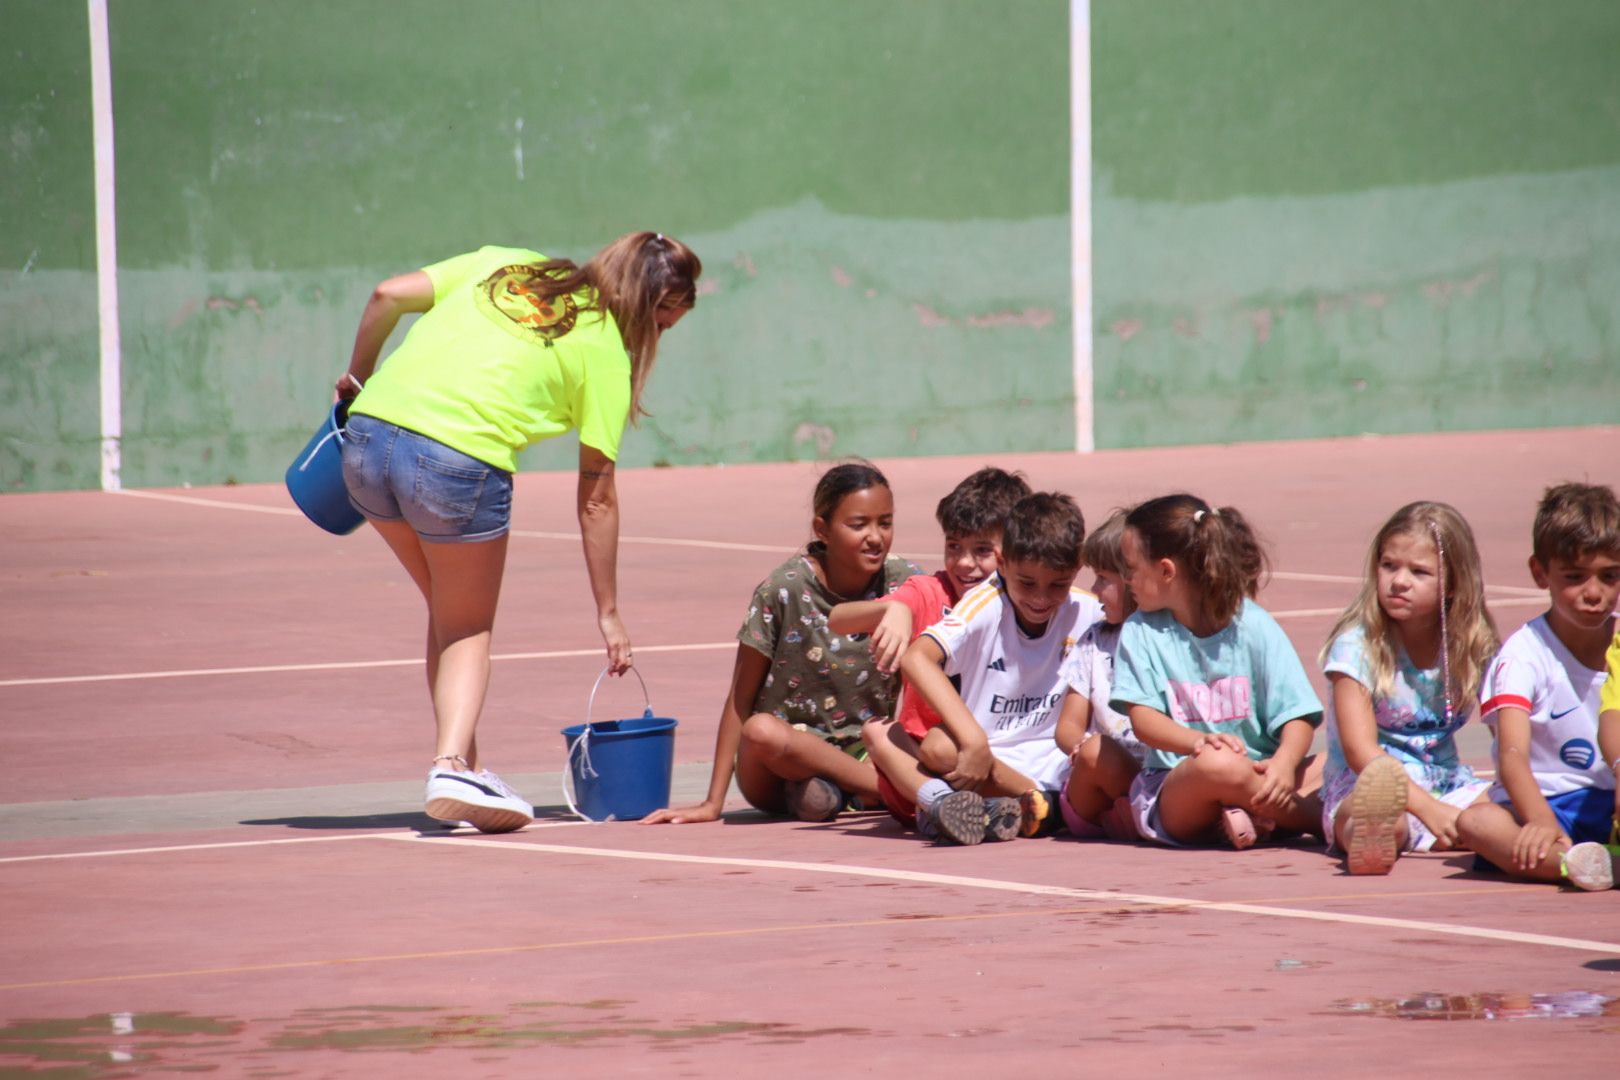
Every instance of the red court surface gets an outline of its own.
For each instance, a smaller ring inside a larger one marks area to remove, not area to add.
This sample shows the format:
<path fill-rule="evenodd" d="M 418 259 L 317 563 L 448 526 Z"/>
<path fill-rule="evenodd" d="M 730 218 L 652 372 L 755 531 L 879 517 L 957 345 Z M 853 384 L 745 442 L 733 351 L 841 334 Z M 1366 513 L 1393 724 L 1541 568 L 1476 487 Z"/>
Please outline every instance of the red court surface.
<path fill-rule="evenodd" d="M 0 742 L 10 766 L 0 801 L 0 1074 L 98 1078 L 200 1070 L 223 1076 L 514 1076 L 524 1072 L 668 1076 L 1141 1074 L 1172 1068 L 1195 1075 L 1415 1073 L 1613 1075 L 1620 1037 L 1620 893 L 1580 894 L 1473 873 L 1466 855 L 1407 857 L 1388 878 L 1352 878 L 1310 842 L 1233 854 L 1054 839 L 941 849 L 902 834 L 884 815 L 851 815 L 818 827 L 762 818 L 734 797 L 725 824 L 677 827 L 571 823 L 561 808 L 562 726 L 580 721 L 601 658 L 572 517 L 571 476 L 522 474 L 490 701 L 479 734 L 488 761 L 542 808 L 534 828 L 500 839 L 443 834 L 419 812 L 432 721 L 422 684 L 420 599 L 372 533 L 332 539 L 301 519 L 278 486 L 0 497 Z M 1620 483 L 1620 427 L 990 458 L 1077 498 L 1092 522 L 1117 505 L 1179 488 L 1243 508 L 1268 539 L 1275 573 L 1260 600 L 1285 626 L 1309 667 L 1334 614 L 1353 595 L 1369 535 L 1400 504 L 1420 496 L 1454 502 L 1479 534 L 1494 613 L 1504 635 L 1546 606 L 1524 569 L 1533 504 L 1546 484 L 1568 478 Z M 741 615 L 753 585 L 807 535 L 813 464 L 624 472 L 621 602 L 657 712 L 678 717 L 676 799 L 701 793 Z M 884 461 L 899 505 L 896 550 L 937 566 L 933 502 L 985 458 Z M 634 683 L 606 690 L 595 718 L 640 713 Z M 1465 756 L 1489 768 L 1489 738 L 1476 723 L 1464 733 Z"/>

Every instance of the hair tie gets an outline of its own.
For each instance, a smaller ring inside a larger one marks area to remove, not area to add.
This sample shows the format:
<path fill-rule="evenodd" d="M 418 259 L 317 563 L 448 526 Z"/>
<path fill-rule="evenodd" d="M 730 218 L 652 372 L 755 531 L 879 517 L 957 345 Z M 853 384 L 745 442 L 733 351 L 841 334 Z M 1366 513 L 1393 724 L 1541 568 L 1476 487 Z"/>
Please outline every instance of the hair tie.
<path fill-rule="evenodd" d="M 1195 524 L 1201 523 L 1205 516 L 1219 516 L 1219 509 L 1212 507 L 1206 510 L 1202 509 L 1197 509 L 1191 518 Z"/>
<path fill-rule="evenodd" d="M 663 243 L 666 239 L 662 233 L 655 233 L 655 242 L 659 243 Z"/>
<path fill-rule="evenodd" d="M 1193 522 L 1196 524 L 1201 522 L 1207 512 L 1201 508 L 1195 511 L 1192 517 Z"/>

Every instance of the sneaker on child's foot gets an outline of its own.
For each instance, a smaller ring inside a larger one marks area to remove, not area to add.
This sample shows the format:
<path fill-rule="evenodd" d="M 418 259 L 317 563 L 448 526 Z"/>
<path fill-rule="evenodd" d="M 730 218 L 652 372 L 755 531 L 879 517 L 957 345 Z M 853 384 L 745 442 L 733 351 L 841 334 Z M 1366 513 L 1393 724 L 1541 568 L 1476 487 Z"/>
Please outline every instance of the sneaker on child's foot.
<path fill-rule="evenodd" d="M 953 792 L 934 803 L 926 812 L 931 824 L 941 841 L 963 845 L 975 845 L 984 841 L 988 822 L 984 799 L 976 792 L 964 790 Z"/>
<path fill-rule="evenodd" d="M 988 841 L 1004 841 L 1013 839 L 1021 835 L 1024 812 L 1020 800 L 1009 797 L 992 797 L 983 801 L 986 823 L 984 831 L 984 839 Z"/>
<path fill-rule="evenodd" d="M 1350 795 L 1347 859 L 1348 873 L 1355 875 L 1387 875 L 1396 862 L 1399 852 L 1398 824 L 1406 812 L 1408 789 L 1406 770 L 1392 757 L 1381 754 L 1362 770 Z"/>
<path fill-rule="evenodd" d="M 1586 891 L 1602 891 L 1611 889 L 1615 887 L 1614 864 L 1608 846 L 1593 842 L 1583 842 L 1572 846 L 1564 853 L 1561 863 L 1561 875 L 1577 888 Z"/>
<path fill-rule="evenodd" d="M 1058 792 L 1036 788 L 1024 793 L 1019 799 L 1021 814 L 1019 834 L 1024 837 L 1034 837 L 1053 834 L 1062 820 L 1056 801 L 1062 797 Z"/>
<path fill-rule="evenodd" d="M 1257 831 L 1250 815 L 1240 807 L 1229 806 L 1223 808 L 1220 823 L 1223 833 L 1232 847 L 1237 850 L 1245 850 L 1255 845 L 1257 838 Z"/>
<path fill-rule="evenodd" d="M 784 797 L 788 812 L 799 820 L 807 822 L 821 822 L 830 821 L 838 815 L 844 804 L 844 794 L 834 783 L 819 777 L 812 777 L 806 780 L 788 781 L 784 788 Z"/>
<path fill-rule="evenodd" d="M 530 804 L 518 796 L 495 774 L 485 769 L 475 773 L 435 768 L 429 772 L 425 795 L 425 810 L 428 815 L 442 821 L 469 823 L 481 832 L 494 833 L 515 831 L 533 823 L 533 810 Z"/>

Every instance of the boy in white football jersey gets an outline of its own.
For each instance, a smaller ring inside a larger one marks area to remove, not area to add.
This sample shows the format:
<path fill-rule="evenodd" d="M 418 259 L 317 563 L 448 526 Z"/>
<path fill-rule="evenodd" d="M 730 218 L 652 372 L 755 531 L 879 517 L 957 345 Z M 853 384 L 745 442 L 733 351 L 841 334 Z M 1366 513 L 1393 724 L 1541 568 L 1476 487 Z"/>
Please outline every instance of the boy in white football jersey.
<path fill-rule="evenodd" d="M 1567 483 L 1548 489 L 1537 510 L 1529 568 L 1537 586 L 1549 590 L 1550 608 L 1511 636 L 1487 671 L 1481 693 L 1481 716 L 1493 728 L 1498 776 L 1489 801 L 1471 806 L 1457 819 L 1460 838 L 1480 856 L 1517 878 L 1552 882 L 1565 881 L 1590 891 L 1613 888 L 1617 862 L 1605 845 L 1614 827 L 1616 777 L 1599 750 L 1598 725 L 1601 692 L 1606 679 L 1605 651 L 1616 632 L 1615 604 L 1620 597 L 1620 502 L 1607 486 Z"/>
<path fill-rule="evenodd" d="M 1080 635 L 1102 616 L 1097 598 L 1073 585 L 1080 568 L 1084 528 L 1082 514 L 1070 496 L 1037 492 L 1014 505 L 1004 533 L 997 574 L 966 593 L 950 614 L 926 630 L 905 652 L 901 667 L 911 686 L 942 719 L 919 744 L 918 761 L 937 778 L 924 783 L 917 797 L 919 831 L 943 841 L 967 845 L 1054 830 L 1059 820 L 1056 792 L 1063 787 L 1071 766 L 1053 738 L 1065 689 L 1061 663 Z M 949 680 L 960 676 L 960 692 Z"/>

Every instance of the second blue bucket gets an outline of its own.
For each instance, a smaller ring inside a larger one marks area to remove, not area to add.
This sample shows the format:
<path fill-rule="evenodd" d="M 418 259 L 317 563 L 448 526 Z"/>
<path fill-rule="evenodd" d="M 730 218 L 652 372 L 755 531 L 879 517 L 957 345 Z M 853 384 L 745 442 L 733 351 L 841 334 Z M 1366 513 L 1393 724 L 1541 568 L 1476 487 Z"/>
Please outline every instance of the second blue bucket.
<path fill-rule="evenodd" d="M 607 673 L 606 669 L 597 677 L 587 708 L 586 722 L 562 729 L 569 753 L 564 793 L 575 814 L 590 821 L 635 820 L 670 804 L 675 728 L 679 725 L 675 719 L 654 716 L 642 681 L 645 708 L 642 717 L 599 721 L 591 720 L 596 692 Z"/>
<path fill-rule="evenodd" d="M 346 535 L 355 531 L 364 521 L 363 515 L 350 504 L 342 473 L 342 444 L 348 409 L 348 402 L 340 401 L 333 404 L 327 417 L 286 471 L 285 482 L 289 493 L 295 503 L 311 521 L 323 529 L 337 535 Z"/>

